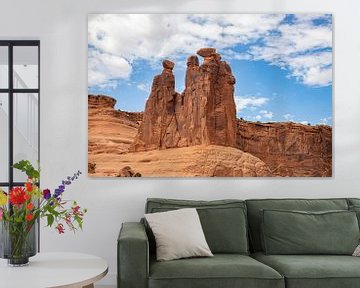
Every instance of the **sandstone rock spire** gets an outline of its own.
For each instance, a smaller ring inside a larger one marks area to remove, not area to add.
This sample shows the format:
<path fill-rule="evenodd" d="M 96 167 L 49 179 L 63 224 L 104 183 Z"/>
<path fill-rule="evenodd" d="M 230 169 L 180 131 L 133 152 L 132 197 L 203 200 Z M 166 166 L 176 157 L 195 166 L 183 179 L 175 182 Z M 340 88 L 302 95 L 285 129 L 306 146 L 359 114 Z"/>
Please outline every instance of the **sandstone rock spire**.
<path fill-rule="evenodd" d="M 150 95 L 145 107 L 144 118 L 130 151 L 139 151 L 191 146 L 196 145 L 216 145 L 236 147 L 236 109 L 234 99 L 234 88 L 235 80 L 230 67 L 225 61 L 221 61 L 221 57 L 214 48 L 201 48 L 196 53 L 205 59 L 201 66 L 198 57 L 193 55 L 188 58 L 185 80 L 185 89 L 181 95 L 175 91 L 175 80 L 172 70 L 175 64 L 168 60 L 163 60 L 163 72 L 154 78 Z"/>
<path fill-rule="evenodd" d="M 163 70 L 161 74 L 155 76 L 153 81 L 150 95 L 146 103 L 142 124 L 140 126 L 136 137 L 133 144 L 130 148 L 130 151 L 142 151 L 158 149 L 176 146 L 176 142 L 179 137 L 174 116 L 176 99 L 178 95 L 175 91 L 175 78 L 172 71 L 175 64 L 169 60 L 163 60 Z"/>

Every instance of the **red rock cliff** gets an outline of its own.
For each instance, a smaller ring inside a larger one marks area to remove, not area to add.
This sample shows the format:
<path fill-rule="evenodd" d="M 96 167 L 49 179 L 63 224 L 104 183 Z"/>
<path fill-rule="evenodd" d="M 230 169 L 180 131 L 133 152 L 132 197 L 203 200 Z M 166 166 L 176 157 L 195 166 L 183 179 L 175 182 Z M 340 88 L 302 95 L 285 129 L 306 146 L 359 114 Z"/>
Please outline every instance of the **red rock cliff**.
<path fill-rule="evenodd" d="M 270 167 L 271 171 L 274 176 L 317 176 L 328 177 L 332 176 L 332 128 L 324 125 L 311 126 L 288 122 L 284 123 L 257 123 L 238 120 L 237 139 L 238 148 L 255 156 L 261 159 Z"/>
<path fill-rule="evenodd" d="M 103 95 L 88 95 L 88 152 L 91 159 L 91 155 L 104 154 L 108 153 L 121 154 L 128 152 L 128 148 L 136 135 L 139 124 L 142 118 L 142 113 L 125 112 L 114 109 L 116 102 L 114 98 Z"/>

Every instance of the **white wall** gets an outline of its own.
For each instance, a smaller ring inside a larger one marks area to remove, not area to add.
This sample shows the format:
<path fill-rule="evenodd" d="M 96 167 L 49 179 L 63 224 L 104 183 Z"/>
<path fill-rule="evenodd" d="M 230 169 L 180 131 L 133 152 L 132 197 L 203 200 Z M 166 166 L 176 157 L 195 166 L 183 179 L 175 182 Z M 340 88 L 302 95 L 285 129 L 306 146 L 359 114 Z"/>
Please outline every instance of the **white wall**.
<path fill-rule="evenodd" d="M 43 251 L 76 251 L 96 254 L 105 258 L 110 264 L 109 276 L 101 282 L 115 285 L 116 275 L 116 240 L 122 221 L 137 221 L 143 214 L 145 199 L 151 197 L 185 198 L 198 199 L 286 197 L 359 197 L 360 174 L 359 170 L 360 156 L 360 83 L 359 78 L 360 56 L 360 39 L 359 34 L 360 4 L 359 0 L 290 0 L 286 1 L 254 0 L 250 1 L 220 0 L 216 1 L 118 0 L 0 0 L 0 39 L 41 39 L 41 148 L 42 180 L 43 186 L 55 187 L 62 178 L 78 169 L 87 172 L 87 13 L 92 12 L 109 12 L 113 13 L 146 12 L 160 13 L 165 12 L 219 12 L 223 13 L 266 12 L 329 12 L 334 14 L 334 65 L 335 69 L 334 92 L 334 176 L 330 179 L 114 179 L 90 179 L 85 173 L 78 182 L 71 187 L 67 193 L 68 198 L 75 198 L 90 210 L 85 221 L 85 231 L 74 236 L 70 233 L 60 236 L 48 229 L 42 229 L 42 241 L 41 246 Z"/>

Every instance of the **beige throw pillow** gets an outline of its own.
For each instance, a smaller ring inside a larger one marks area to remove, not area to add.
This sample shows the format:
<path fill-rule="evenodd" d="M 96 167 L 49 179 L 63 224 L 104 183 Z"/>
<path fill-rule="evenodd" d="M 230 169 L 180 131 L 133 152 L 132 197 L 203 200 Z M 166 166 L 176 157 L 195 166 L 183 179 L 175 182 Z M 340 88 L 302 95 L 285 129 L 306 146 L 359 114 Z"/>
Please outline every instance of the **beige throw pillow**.
<path fill-rule="evenodd" d="M 360 244 L 359 244 L 354 251 L 352 255 L 353 256 L 360 257 Z"/>
<path fill-rule="evenodd" d="M 206 241 L 198 214 L 195 208 L 187 208 L 172 211 L 157 213 L 145 214 L 145 217 L 155 237 L 156 242 L 157 260 L 159 261 L 172 260 L 182 258 L 208 256 L 213 256 Z"/>

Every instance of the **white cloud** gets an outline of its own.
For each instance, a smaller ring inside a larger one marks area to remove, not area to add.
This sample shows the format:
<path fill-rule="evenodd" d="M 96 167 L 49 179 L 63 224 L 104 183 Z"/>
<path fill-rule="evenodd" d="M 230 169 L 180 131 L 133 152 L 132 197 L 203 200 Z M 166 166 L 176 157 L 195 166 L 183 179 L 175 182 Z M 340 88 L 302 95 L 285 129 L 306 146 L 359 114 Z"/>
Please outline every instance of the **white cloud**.
<path fill-rule="evenodd" d="M 306 71 L 302 77 L 301 77 L 304 83 L 309 85 L 310 86 L 326 86 L 330 84 L 332 80 L 332 69 L 327 67 L 328 68 L 322 68 L 318 66 L 314 67 L 311 67 Z"/>
<path fill-rule="evenodd" d="M 149 85 L 142 83 L 140 84 L 138 84 L 137 87 L 139 90 L 146 92 L 150 92 L 150 90 Z"/>
<path fill-rule="evenodd" d="M 229 54 L 236 55 L 231 49 L 236 44 L 251 42 L 264 35 L 273 27 L 279 24 L 284 17 L 284 14 L 206 14 L 200 15 L 182 14 L 89 14 L 88 31 L 89 49 L 100 53 L 96 56 L 106 55 L 122 59 L 129 67 L 120 67 L 127 72 L 131 73 L 131 66 L 135 60 L 145 60 L 152 64 L 156 63 L 165 58 L 175 59 L 193 54 L 201 47 L 215 47 L 219 50 L 228 49 Z M 89 63 L 89 86 L 98 85 L 106 82 L 114 76 L 125 79 L 129 74 L 112 75 L 102 67 L 102 61 L 96 64 L 93 58 L 93 63 Z M 100 70 L 96 65 L 100 65 Z"/>
<path fill-rule="evenodd" d="M 106 81 L 102 83 L 97 85 L 99 88 L 106 89 L 114 89 L 112 90 L 116 89 L 118 84 L 116 80 L 106 80 Z"/>
<path fill-rule="evenodd" d="M 309 15 L 297 15 L 294 23 L 288 24 L 282 24 L 278 26 L 277 33 L 269 34 L 263 38 L 263 45 L 255 45 L 251 48 L 249 53 L 252 55 L 254 60 L 264 60 L 282 68 L 289 70 L 291 76 L 295 77 L 299 81 L 309 86 L 329 86 L 332 82 L 332 28 L 331 24 L 319 26 L 315 26 L 313 21 L 317 19 L 330 20 L 329 15 Z"/>
<path fill-rule="evenodd" d="M 256 110 L 254 108 L 260 107 L 266 104 L 269 100 L 270 99 L 265 97 L 245 96 L 235 96 L 235 101 L 238 112 L 239 111 L 246 109 Z"/>
<path fill-rule="evenodd" d="M 179 53 L 195 53 L 198 48 L 209 46 L 213 46 L 219 49 L 225 49 L 241 43 L 248 43 L 266 35 L 269 30 L 277 26 L 283 19 L 285 15 L 279 14 L 160 14 L 91 14 L 89 17 L 88 32 L 89 44 L 94 47 L 102 51 L 115 55 L 120 55 L 131 62 L 136 59 L 156 60 L 166 57 L 173 56 Z"/>
<path fill-rule="evenodd" d="M 332 117 L 328 116 L 330 117 L 327 117 L 321 118 L 319 124 L 325 125 L 329 125 L 331 123 L 332 119 Z"/>
<path fill-rule="evenodd" d="M 270 111 L 265 110 L 261 110 L 259 113 L 265 118 L 270 119 L 272 119 L 274 115 L 274 113 Z"/>
<path fill-rule="evenodd" d="M 254 120 L 259 121 L 263 118 L 262 117 L 261 115 L 256 115 L 255 117 L 254 115 Z"/>
<path fill-rule="evenodd" d="M 106 53 L 98 52 L 100 51 L 91 50 L 89 51 L 88 66 L 88 82 L 89 86 L 110 87 L 114 88 L 114 84 L 116 87 L 116 82 L 114 82 L 114 79 L 128 79 L 131 73 L 132 69 L 131 65 L 127 62 L 124 58 Z"/>
<path fill-rule="evenodd" d="M 170 14 L 91 14 L 89 17 L 88 32 L 89 44 L 94 47 L 100 50 L 113 55 L 120 55 L 131 62 L 136 59 L 156 60 L 166 57 L 173 56 L 179 53 L 195 53 L 198 48 L 209 46 L 213 46 L 219 49 L 231 48 L 234 45 L 241 43 L 248 43 L 261 37 L 266 35 L 270 29 L 272 29 L 278 25 L 285 16 L 281 14 Z"/>
<path fill-rule="evenodd" d="M 307 121 L 301 121 L 300 124 L 307 125 L 309 125 L 311 123 Z"/>
<path fill-rule="evenodd" d="M 296 15 L 292 23 L 284 22 L 286 14 L 150 14 L 91 14 L 89 18 L 88 31 L 89 49 L 97 52 L 99 57 L 115 57 L 117 64 L 112 61 L 107 62 L 123 71 L 114 73 L 113 69 L 108 70 L 104 68 L 106 64 L 103 59 L 91 64 L 89 58 L 89 85 L 97 85 L 105 83 L 114 78 L 127 79 L 131 73 L 134 60 L 144 60 L 153 65 L 166 57 L 176 61 L 196 52 L 200 47 L 215 47 L 223 54 L 224 58 L 231 59 L 263 60 L 287 70 L 289 74 L 305 85 L 314 86 L 323 86 L 330 85 L 332 81 L 332 28 L 330 24 L 315 26 L 313 20 L 324 19 L 331 20 L 328 15 L 304 14 Z M 239 44 L 250 45 L 247 51 L 238 52 L 232 48 Z"/>
<path fill-rule="evenodd" d="M 295 116 L 295 115 L 288 113 L 286 114 L 283 115 L 283 116 L 286 120 L 290 121 L 294 121 L 293 120 Z"/>

